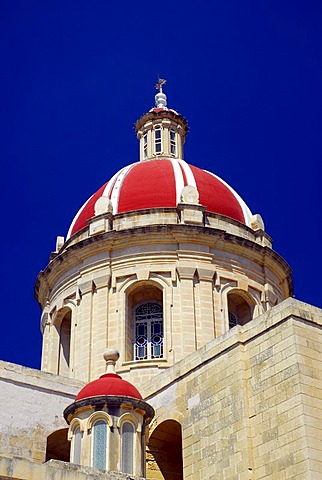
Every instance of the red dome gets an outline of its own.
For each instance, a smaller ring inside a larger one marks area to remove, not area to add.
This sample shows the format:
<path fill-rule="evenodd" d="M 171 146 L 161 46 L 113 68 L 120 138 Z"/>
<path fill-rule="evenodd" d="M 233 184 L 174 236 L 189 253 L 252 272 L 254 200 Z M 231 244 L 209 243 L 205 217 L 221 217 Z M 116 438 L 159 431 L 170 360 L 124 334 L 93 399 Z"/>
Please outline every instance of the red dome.
<path fill-rule="evenodd" d="M 100 378 L 89 383 L 79 392 L 76 398 L 76 401 L 91 397 L 106 395 L 120 396 L 124 396 L 136 398 L 141 400 L 142 397 L 136 388 L 130 383 L 122 379 L 119 375 L 113 373 L 109 373 L 101 376 Z"/>
<path fill-rule="evenodd" d="M 179 159 L 157 159 L 144 162 L 135 163 L 125 167 L 115 174 L 110 181 L 106 183 L 84 204 L 75 217 L 70 227 L 67 238 L 72 236 L 87 225 L 87 221 L 94 216 L 94 207 L 97 200 L 102 196 L 108 197 L 112 202 L 114 214 L 152 208 L 173 207 L 175 208 L 180 201 L 180 197 L 183 187 L 190 185 L 195 187 L 199 194 L 199 203 L 206 207 L 206 211 L 221 214 L 250 226 L 251 213 L 247 206 L 234 190 L 216 175 L 188 164 L 184 161 Z"/>

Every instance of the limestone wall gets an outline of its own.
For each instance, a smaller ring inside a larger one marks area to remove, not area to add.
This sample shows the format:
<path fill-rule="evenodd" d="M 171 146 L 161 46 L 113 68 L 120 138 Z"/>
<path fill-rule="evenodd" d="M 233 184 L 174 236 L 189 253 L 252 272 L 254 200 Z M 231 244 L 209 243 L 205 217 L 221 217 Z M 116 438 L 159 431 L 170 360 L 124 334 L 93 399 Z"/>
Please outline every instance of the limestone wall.
<path fill-rule="evenodd" d="M 210 343 L 147 383 L 141 390 L 146 399 L 156 409 L 156 417 L 152 424 L 150 434 L 165 420 L 174 419 L 181 422 L 182 428 L 184 480 L 220 479 L 263 480 L 305 480 L 322 478 L 322 441 L 321 430 L 322 408 L 322 361 L 321 357 L 322 327 L 322 311 L 292 299 L 288 299 L 243 327 L 238 326 Z M 157 467 L 149 460 L 153 478 L 164 478 L 156 473 Z"/>
<path fill-rule="evenodd" d="M 237 326 L 184 358 L 149 381 L 141 385 L 141 392 L 147 402 L 155 408 L 156 414 L 149 431 L 150 445 L 157 431 L 170 420 L 182 426 L 183 479 L 188 480 L 290 480 L 316 480 L 322 477 L 322 439 L 321 430 L 322 408 L 322 310 L 290 298 L 244 326 Z M 45 478 L 58 480 L 62 479 L 103 478 L 97 470 L 51 461 L 44 464 L 47 435 L 66 426 L 62 417 L 62 411 L 74 398 L 83 383 L 15 365 L 1 362 L 1 376 L 0 401 L 2 406 L 0 472 L 1 478 L 28 480 Z M 163 428 L 154 444 L 175 450 L 179 436 Z M 164 479 L 152 448 L 148 453 L 147 479 Z M 173 478 L 181 478 L 175 474 L 177 466 L 172 463 Z M 104 472 L 104 478 L 118 478 Z M 163 455 L 162 462 L 167 462 L 167 455 Z"/>
<path fill-rule="evenodd" d="M 45 462 L 47 436 L 57 430 L 68 427 L 63 417 L 63 409 L 74 401 L 75 396 L 83 385 L 83 383 L 25 367 L 6 362 L 0 361 L 0 399 L 1 411 L 0 434 L 1 455 L 14 455 L 30 459 L 35 462 Z"/>

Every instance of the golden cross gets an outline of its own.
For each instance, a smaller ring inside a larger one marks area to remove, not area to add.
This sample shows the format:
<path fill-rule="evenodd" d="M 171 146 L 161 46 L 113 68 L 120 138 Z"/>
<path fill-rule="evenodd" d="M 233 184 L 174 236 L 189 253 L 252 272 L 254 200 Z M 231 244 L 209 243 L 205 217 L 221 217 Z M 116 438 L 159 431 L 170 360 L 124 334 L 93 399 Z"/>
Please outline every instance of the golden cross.
<path fill-rule="evenodd" d="M 162 92 L 162 87 L 166 82 L 166 80 L 164 79 L 158 78 L 158 81 L 156 85 L 155 86 L 156 89 L 159 89 L 160 92 Z"/>

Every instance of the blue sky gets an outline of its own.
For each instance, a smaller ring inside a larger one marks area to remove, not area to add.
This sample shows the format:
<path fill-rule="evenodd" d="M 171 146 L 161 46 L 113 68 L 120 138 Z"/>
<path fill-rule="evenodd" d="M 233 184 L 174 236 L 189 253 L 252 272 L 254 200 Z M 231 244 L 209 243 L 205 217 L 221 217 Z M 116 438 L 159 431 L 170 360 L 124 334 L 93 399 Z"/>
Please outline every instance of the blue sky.
<path fill-rule="evenodd" d="M 133 126 L 136 120 L 153 105 L 157 75 L 167 78 L 168 105 L 187 117 L 190 128 L 186 143 L 185 158 L 189 163 L 214 172 L 230 184 L 242 197 L 253 212 L 262 214 L 268 233 L 274 238 L 274 249 L 287 260 L 293 269 L 296 298 L 322 307 L 319 274 L 322 268 L 320 250 L 321 194 L 320 183 L 322 108 L 322 3 L 317 1 L 246 1 L 228 0 L 195 2 L 189 6 L 182 2 L 176 2 L 38 1 L 1 0 L 0 5 L 0 30 L 1 92 L 0 137 L 2 168 L 2 226 L 1 319 L 2 335 L 0 358 L 36 368 L 40 365 L 41 337 L 39 327 L 40 310 L 33 297 L 34 282 L 39 271 L 45 267 L 58 235 L 65 235 L 75 214 L 84 201 L 120 168 L 138 159 L 138 147 Z"/>

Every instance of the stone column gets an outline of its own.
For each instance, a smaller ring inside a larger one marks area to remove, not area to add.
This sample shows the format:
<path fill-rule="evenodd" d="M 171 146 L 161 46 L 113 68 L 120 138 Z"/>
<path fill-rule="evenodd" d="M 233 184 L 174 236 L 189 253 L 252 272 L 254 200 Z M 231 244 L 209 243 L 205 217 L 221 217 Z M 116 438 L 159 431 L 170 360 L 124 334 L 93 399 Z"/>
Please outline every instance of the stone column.
<path fill-rule="evenodd" d="M 179 277 L 178 287 L 177 287 L 180 298 L 180 305 L 176 304 L 174 315 L 174 329 L 173 342 L 175 353 L 175 360 L 177 361 L 182 358 L 183 358 L 184 354 L 197 350 L 196 324 L 195 300 L 194 281 L 196 267 L 180 266 L 177 270 Z M 177 328 L 179 324 L 181 328 Z M 179 319 L 177 318 L 179 312 Z"/>
<path fill-rule="evenodd" d="M 79 282 L 78 286 L 80 293 L 81 300 L 80 301 L 78 316 L 78 324 L 77 333 L 75 336 L 75 377 L 84 381 L 89 381 L 91 374 L 92 350 L 92 320 L 93 298 L 94 285 L 92 279 L 84 280 Z"/>
<path fill-rule="evenodd" d="M 94 280 L 95 286 L 95 292 L 93 295 L 92 328 L 91 350 L 93 353 L 91 373 L 91 379 L 95 378 L 104 373 L 101 358 L 105 350 L 108 343 L 107 332 L 108 328 L 109 290 L 110 274 L 108 273 L 103 274 L 100 272 L 99 276 L 95 276 Z"/>
<path fill-rule="evenodd" d="M 213 285 L 214 269 L 208 269 L 198 268 L 198 282 L 195 286 L 196 294 L 196 321 L 197 343 L 197 348 L 201 347 L 210 341 L 215 337 L 215 331 L 213 309 Z"/>

